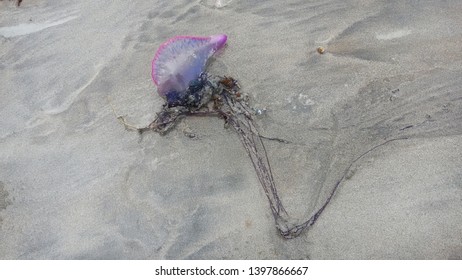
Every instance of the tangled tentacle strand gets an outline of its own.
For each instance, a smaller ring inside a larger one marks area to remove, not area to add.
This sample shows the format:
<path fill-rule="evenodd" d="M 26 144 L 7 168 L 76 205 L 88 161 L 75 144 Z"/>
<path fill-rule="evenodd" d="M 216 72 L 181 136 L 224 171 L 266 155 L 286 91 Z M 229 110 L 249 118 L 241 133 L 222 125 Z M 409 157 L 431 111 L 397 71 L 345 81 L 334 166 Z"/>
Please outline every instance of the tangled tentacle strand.
<path fill-rule="evenodd" d="M 237 133 L 252 163 L 269 203 L 278 231 L 284 238 L 289 239 L 297 237 L 306 229 L 314 225 L 318 218 L 330 202 L 339 186 L 354 163 L 371 151 L 389 142 L 407 138 L 392 139 L 370 149 L 355 159 L 346 169 L 343 176 L 337 181 L 329 195 L 319 209 L 313 213 L 309 219 L 301 223 L 291 218 L 285 209 L 278 195 L 266 149 L 262 139 L 276 140 L 280 142 L 288 142 L 280 139 L 264 137 L 260 135 L 254 123 L 252 109 L 248 103 L 248 98 L 240 93 L 240 87 L 235 79 L 228 77 L 213 77 L 203 73 L 197 81 L 192 81 L 191 85 L 194 85 L 194 89 L 188 89 L 186 96 L 189 91 L 194 92 L 196 98 L 199 89 L 201 98 L 191 103 L 188 98 L 178 99 L 172 104 L 166 103 L 161 112 L 157 114 L 157 118 L 146 128 L 137 129 L 140 133 L 149 130 L 153 130 L 163 135 L 174 127 L 175 123 L 183 117 L 189 115 L 212 116 L 223 118 L 228 126 L 232 126 Z M 201 89 L 196 88 L 198 84 L 202 85 Z"/>
<path fill-rule="evenodd" d="M 223 118 L 228 125 L 233 127 L 237 133 L 252 163 L 269 203 L 277 228 L 282 236 L 286 238 L 293 238 L 297 236 L 307 227 L 313 224 L 320 212 L 317 216 L 302 224 L 297 224 L 291 221 L 292 220 L 285 209 L 278 195 L 270 163 L 265 146 L 252 118 L 252 110 L 248 103 L 248 98 L 241 96 L 240 89 L 236 80 L 229 77 L 213 77 L 203 74 L 200 79 L 207 79 L 207 81 L 202 89 L 202 96 L 208 97 L 203 99 L 197 107 L 189 104 L 165 104 L 161 112 L 157 114 L 157 118 L 147 127 L 142 129 L 137 129 L 141 132 L 151 129 L 163 135 L 172 128 L 178 120 L 187 115 L 218 116 Z M 278 139 L 272 139 L 284 142 L 286 141 Z M 212 102 L 212 106 L 205 106 Z"/>

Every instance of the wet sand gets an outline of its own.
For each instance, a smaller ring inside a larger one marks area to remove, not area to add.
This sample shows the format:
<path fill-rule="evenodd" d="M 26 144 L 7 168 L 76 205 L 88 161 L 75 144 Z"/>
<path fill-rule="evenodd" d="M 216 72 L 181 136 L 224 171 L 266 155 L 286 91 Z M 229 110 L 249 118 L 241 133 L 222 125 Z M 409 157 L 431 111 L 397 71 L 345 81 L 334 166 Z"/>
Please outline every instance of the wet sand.
<path fill-rule="evenodd" d="M 462 41 L 462 3 L 458 1 L 414 1 L 394 3 L 379 1 L 217 1 L 187 1 L 149 1 L 134 4 L 128 1 L 59 2 L 40 0 L 22 2 L 19 8 L 9 1 L 0 1 L 0 259 L 456 259 L 462 259 Z M 267 108 L 266 113 L 255 118 L 261 134 L 290 140 L 290 144 L 265 141 L 281 200 L 292 217 L 305 221 L 321 205 L 336 182 L 346 174 L 335 196 L 315 225 L 296 239 L 286 241 L 278 235 L 266 198 L 244 149 L 234 131 L 223 127 L 223 120 L 212 118 L 186 118 L 171 132 L 164 136 L 149 132 L 142 135 L 125 130 L 115 117 L 121 114 L 131 123 L 141 126 L 150 124 L 163 104 L 151 79 L 151 60 L 160 44 L 174 35 L 210 35 L 224 32 L 229 38 L 226 50 L 210 62 L 209 73 L 236 77 L 256 108 Z M 326 50 L 321 56 L 316 50 L 320 45 Z M 358 156 L 386 142 L 357 160 Z"/>

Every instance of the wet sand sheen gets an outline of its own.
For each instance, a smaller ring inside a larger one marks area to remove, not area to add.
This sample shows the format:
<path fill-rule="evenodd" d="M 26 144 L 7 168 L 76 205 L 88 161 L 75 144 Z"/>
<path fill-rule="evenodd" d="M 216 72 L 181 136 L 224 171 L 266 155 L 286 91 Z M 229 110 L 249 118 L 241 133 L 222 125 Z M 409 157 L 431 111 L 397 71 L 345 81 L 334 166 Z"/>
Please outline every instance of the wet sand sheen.
<path fill-rule="evenodd" d="M 1 203 L 0 258 L 46 259 L 118 259 L 232 258 L 245 259 L 357 258 L 366 259 L 462 259 L 461 162 L 462 102 L 460 97 L 462 70 L 460 2 L 386 3 L 379 1 L 232 1 L 218 9 L 206 1 L 153 1 L 135 4 L 124 1 L 101 1 L 89 3 L 41 1 L 25 2 L 18 8 L 7 1 L 0 1 L 0 161 Z M 176 35 L 209 35 L 221 33 L 228 34 L 228 45 L 223 53 L 211 61 L 209 71 L 214 74 L 232 76 L 238 80 L 256 108 L 267 108 L 266 113 L 255 119 L 261 134 L 290 140 L 291 144 L 265 142 L 279 193 L 287 211 L 300 220 L 306 219 L 321 204 L 352 161 L 367 150 L 388 140 L 403 137 L 407 140 L 393 142 L 373 151 L 354 164 L 331 202 L 312 229 L 293 240 L 284 240 L 277 233 L 265 198 L 251 164 L 235 133 L 216 118 L 186 118 L 165 137 L 152 133 L 138 134 L 124 130 L 113 114 L 112 108 L 135 124 L 142 126 L 152 121 L 163 103 L 150 77 L 150 62 L 159 44 Z M 326 50 L 321 56 L 316 50 L 320 45 Z"/>

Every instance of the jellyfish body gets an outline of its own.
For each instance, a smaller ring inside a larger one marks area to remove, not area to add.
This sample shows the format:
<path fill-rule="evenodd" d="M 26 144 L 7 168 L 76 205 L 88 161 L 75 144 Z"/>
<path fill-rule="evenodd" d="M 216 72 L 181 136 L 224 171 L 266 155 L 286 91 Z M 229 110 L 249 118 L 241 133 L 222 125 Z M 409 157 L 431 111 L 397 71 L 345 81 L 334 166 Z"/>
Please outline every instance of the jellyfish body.
<path fill-rule="evenodd" d="M 199 78 L 201 73 L 205 71 L 207 60 L 217 51 L 223 48 L 227 40 L 227 36 L 222 34 L 205 37 L 183 36 L 174 37 L 163 43 L 158 49 L 152 62 L 152 78 L 157 87 L 159 95 L 165 97 L 170 92 L 182 92 L 187 90 L 190 82 Z"/>

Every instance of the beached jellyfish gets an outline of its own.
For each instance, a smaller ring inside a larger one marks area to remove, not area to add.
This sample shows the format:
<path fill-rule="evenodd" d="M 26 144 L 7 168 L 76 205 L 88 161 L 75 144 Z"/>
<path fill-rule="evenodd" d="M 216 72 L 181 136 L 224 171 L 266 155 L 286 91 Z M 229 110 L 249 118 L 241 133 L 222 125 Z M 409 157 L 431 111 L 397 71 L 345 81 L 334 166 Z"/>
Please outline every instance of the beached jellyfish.
<path fill-rule="evenodd" d="M 216 35 L 208 37 L 177 36 L 162 44 L 158 50 L 152 63 L 152 78 L 157 86 L 159 95 L 165 98 L 167 102 L 151 124 L 143 128 L 137 128 L 126 123 L 122 117 L 118 117 L 127 128 L 135 129 L 140 133 L 147 130 L 153 130 L 163 134 L 173 128 L 176 122 L 184 116 L 218 116 L 225 120 L 226 125 L 234 128 L 238 135 L 252 163 L 265 194 L 275 221 L 276 227 L 284 238 L 295 238 L 304 230 L 312 226 L 327 206 L 354 163 L 373 150 L 390 142 L 406 138 L 391 139 L 370 149 L 352 161 L 342 176 L 335 184 L 325 200 L 318 209 L 302 222 L 289 216 L 280 199 L 277 190 L 270 163 L 263 140 L 273 140 L 283 143 L 290 143 L 282 139 L 262 136 L 254 123 L 253 115 L 263 114 L 265 110 L 252 108 L 248 103 L 248 98 L 242 98 L 239 83 L 231 77 L 210 76 L 204 72 L 207 61 L 215 52 L 223 47 L 227 39 L 227 35 Z"/>
<path fill-rule="evenodd" d="M 207 61 L 214 53 L 224 47 L 227 39 L 225 34 L 206 37 L 177 36 L 167 41 L 160 46 L 152 62 L 152 77 L 157 87 L 159 95 L 166 99 L 166 105 L 149 127 L 138 129 L 139 133 L 148 129 L 152 129 L 162 134 L 172 128 L 175 122 L 185 115 L 207 115 L 220 116 L 238 132 L 239 137 L 251 160 L 269 203 L 276 225 L 282 236 L 286 238 L 292 238 L 298 236 L 303 229 L 313 224 L 320 212 L 313 218 L 301 225 L 294 223 L 284 208 L 278 196 L 269 161 L 261 136 L 254 124 L 252 118 L 253 111 L 245 99 L 241 98 L 239 83 L 231 77 L 208 76 L 205 72 Z M 262 114 L 264 110 L 257 110 L 255 114 Z M 286 141 L 276 138 L 266 138 L 271 140 Z"/>

